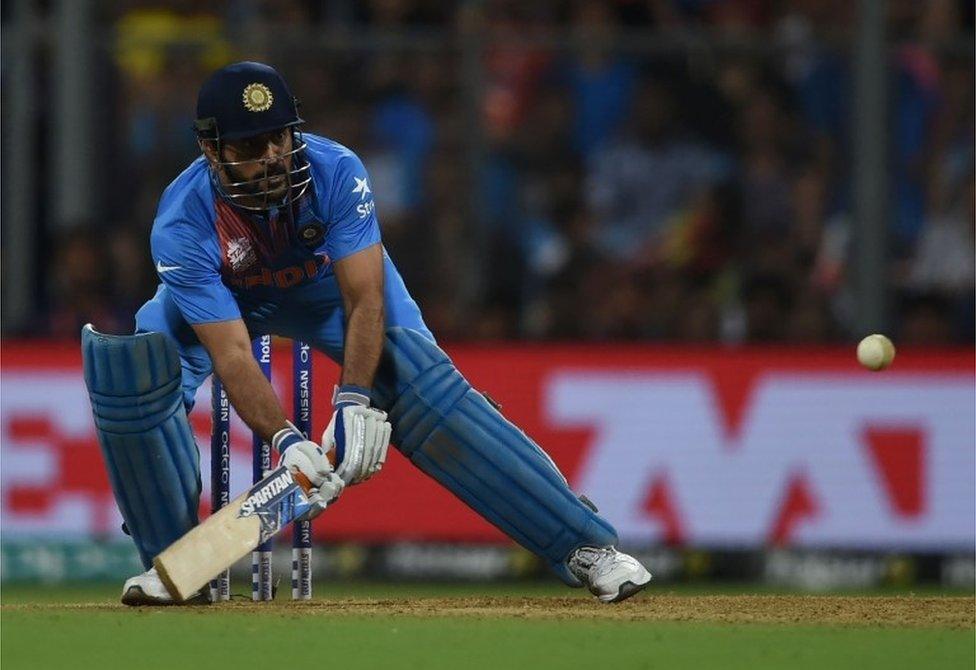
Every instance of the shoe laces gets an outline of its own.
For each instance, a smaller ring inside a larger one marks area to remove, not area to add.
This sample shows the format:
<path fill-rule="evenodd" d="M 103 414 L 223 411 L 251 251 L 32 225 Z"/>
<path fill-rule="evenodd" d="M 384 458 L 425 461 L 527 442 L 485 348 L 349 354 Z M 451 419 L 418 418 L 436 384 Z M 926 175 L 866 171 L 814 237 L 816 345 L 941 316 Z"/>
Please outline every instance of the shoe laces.
<path fill-rule="evenodd" d="M 568 562 L 571 570 L 575 573 L 578 571 L 583 572 L 588 572 L 606 560 L 611 558 L 617 553 L 613 547 L 594 547 L 584 546 L 576 550 L 571 556 Z"/>

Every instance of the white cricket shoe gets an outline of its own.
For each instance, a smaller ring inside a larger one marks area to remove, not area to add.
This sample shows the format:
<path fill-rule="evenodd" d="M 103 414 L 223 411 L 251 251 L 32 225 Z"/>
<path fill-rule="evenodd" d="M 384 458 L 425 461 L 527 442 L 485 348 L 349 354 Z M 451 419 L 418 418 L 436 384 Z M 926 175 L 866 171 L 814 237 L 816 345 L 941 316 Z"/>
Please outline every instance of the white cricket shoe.
<path fill-rule="evenodd" d="M 567 562 L 570 571 L 603 603 L 619 602 L 641 591 L 651 581 L 652 576 L 644 566 L 634 558 L 611 547 L 581 547 L 572 553 Z"/>
<path fill-rule="evenodd" d="M 154 567 L 145 572 L 130 578 L 124 584 L 121 600 L 123 604 L 130 606 L 164 606 L 182 604 L 198 604 L 210 601 L 202 591 L 183 602 L 177 602 L 169 593 Z"/>

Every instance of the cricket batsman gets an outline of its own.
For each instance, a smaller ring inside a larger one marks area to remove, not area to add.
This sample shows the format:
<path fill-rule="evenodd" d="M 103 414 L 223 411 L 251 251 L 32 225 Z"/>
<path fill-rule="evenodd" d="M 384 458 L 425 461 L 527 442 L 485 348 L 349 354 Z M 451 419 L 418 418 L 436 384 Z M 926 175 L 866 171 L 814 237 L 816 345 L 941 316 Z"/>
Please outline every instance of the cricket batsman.
<path fill-rule="evenodd" d="M 365 482 L 382 468 L 390 441 L 415 465 L 528 550 L 540 556 L 568 586 L 586 586 L 603 603 L 622 601 L 645 587 L 652 576 L 637 560 L 616 550 L 617 533 L 587 500 L 577 497 L 549 456 L 471 385 L 437 344 L 382 244 L 369 177 L 357 155 L 336 142 L 303 131 L 297 101 L 278 72 L 263 63 L 239 62 L 214 72 L 199 90 L 195 129 L 202 154 L 163 192 L 151 234 L 151 253 L 161 282 L 155 296 L 137 311 L 135 336 L 102 335 L 88 325 L 81 332 L 84 368 L 101 447 L 126 531 L 134 542 L 147 571 L 126 581 L 121 601 L 132 606 L 174 602 L 151 565 L 154 557 L 196 525 L 201 488 L 199 455 L 187 418 L 197 389 L 212 372 L 220 378 L 239 417 L 280 454 L 281 463 L 309 478 L 316 514 L 340 497 L 345 487 Z M 288 421 L 276 395 L 252 354 L 251 339 L 267 333 L 303 341 L 342 364 L 341 380 L 333 396 L 333 415 L 320 445 L 307 439 Z"/>

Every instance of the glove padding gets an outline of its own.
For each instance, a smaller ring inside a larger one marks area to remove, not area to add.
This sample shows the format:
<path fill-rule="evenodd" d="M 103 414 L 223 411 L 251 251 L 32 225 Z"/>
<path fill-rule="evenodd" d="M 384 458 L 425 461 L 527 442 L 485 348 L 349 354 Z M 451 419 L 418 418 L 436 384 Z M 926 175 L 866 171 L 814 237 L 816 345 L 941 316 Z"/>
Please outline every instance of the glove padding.
<path fill-rule="evenodd" d="M 311 512 L 304 518 L 311 519 L 318 515 L 338 498 L 345 486 L 345 482 L 333 469 L 322 447 L 309 440 L 289 422 L 287 427 L 277 432 L 272 439 L 272 445 L 281 454 L 279 465 L 286 465 L 290 470 L 299 472 L 307 478 L 313 488 L 306 492 L 311 506 Z"/>
<path fill-rule="evenodd" d="M 348 485 L 361 483 L 380 471 L 386 460 L 392 429 L 385 412 L 361 404 L 351 403 L 339 403 L 331 420 L 322 437 L 323 446 L 327 451 L 335 449 L 337 466 L 335 472 Z"/>

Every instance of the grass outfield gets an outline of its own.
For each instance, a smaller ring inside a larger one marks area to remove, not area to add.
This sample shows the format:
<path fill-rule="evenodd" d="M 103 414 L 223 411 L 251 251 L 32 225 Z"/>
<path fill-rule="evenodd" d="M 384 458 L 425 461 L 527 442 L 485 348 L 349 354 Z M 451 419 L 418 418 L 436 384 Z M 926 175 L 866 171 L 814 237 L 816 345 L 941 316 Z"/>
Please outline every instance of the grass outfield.
<path fill-rule="evenodd" d="M 602 666 L 612 668 L 815 668 L 819 669 L 974 668 L 974 597 L 910 594 L 866 596 L 804 596 L 661 588 L 612 607 L 598 605 L 582 593 L 548 585 L 486 587 L 469 585 L 316 584 L 317 598 L 310 603 L 253 604 L 243 599 L 219 606 L 129 609 L 118 605 L 116 587 L 47 588 L 4 587 L 0 636 L 0 664 L 4 668 L 205 668 L 284 667 L 302 661 L 304 667 L 381 668 L 446 668 L 506 670 Z"/>

